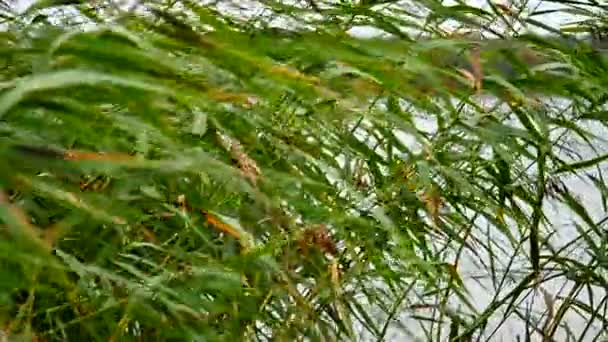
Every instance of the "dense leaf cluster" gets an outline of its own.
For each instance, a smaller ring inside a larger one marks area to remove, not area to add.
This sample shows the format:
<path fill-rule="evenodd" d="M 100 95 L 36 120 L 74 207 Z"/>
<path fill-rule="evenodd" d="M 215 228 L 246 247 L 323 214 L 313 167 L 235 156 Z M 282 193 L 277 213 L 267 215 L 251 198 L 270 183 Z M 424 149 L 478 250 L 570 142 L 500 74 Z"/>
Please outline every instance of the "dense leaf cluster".
<path fill-rule="evenodd" d="M 436 1 L 306 1 L 303 6 L 284 1 L 246 2 L 263 15 L 249 18 L 237 9 L 245 3 L 182 1 L 143 1 L 127 8 L 113 1 L 40 1 L 18 16 L 4 8 L 7 26 L 0 41 L 0 204 L 0 330 L 12 339 L 63 340 L 312 340 L 327 341 L 372 339 L 392 340 L 396 331 L 417 335 L 424 340 L 490 340 L 509 319 L 522 323 L 519 335 L 590 341 L 606 329 L 607 284 L 606 187 L 602 172 L 607 162 L 605 139 L 608 65 L 601 49 L 602 37 L 581 41 L 544 24 L 520 7 L 491 4 L 486 10 L 462 5 L 445 6 Z M 559 205 L 576 227 L 576 237 L 557 243 L 553 237 L 561 226 L 545 213 L 550 204 Z M 587 17 L 576 29 L 604 25 L 604 6 L 570 2 L 570 11 Z M 576 177 L 587 179 L 598 196 L 598 217 L 566 181 Z M 391 35 L 387 38 L 360 39 L 347 34 L 350 28 L 370 24 Z M 481 37 L 445 31 L 441 25 L 452 20 Z M 573 331 L 564 323 L 572 310 L 584 318 L 583 328 Z M 526 307 L 531 296 L 544 303 L 544 312 L 534 312 Z M 489 295 L 486 303 L 473 288 L 482 277 Z M 567 282 L 568 294 L 547 289 L 553 281 Z M 536 26 L 551 32 L 551 36 L 525 31 Z M 286 23 L 282 29 L 270 25 L 279 17 Z M 478 277 L 467 275 L 462 268 L 476 269 Z"/>

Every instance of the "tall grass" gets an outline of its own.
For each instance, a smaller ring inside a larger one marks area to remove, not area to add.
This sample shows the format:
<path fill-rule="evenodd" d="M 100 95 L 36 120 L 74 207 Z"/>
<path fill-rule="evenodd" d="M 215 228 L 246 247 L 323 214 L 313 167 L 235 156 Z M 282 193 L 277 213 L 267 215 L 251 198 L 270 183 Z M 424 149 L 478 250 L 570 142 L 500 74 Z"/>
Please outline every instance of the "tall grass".
<path fill-rule="evenodd" d="M 606 164 L 606 61 L 599 32 L 605 23 L 606 7 L 596 2 L 552 1 L 563 7 L 543 14 L 572 13 L 584 18 L 562 31 L 537 18 L 542 13 L 523 2 L 512 6 L 490 3 L 480 9 L 463 4 L 448 6 L 436 1 L 260 1 L 207 3 L 175 0 L 145 1 L 125 6 L 112 1 L 83 2 L 39 1 L 19 15 L 3 8 L 6 28 L 1 39 L 0 162 L 0 314 L 3 334 L 11 340 L 279 340 L 360 340 L 487 341 L 499 338 L 550 341 L 592 341 L 606 339 L 608 302 L 606 212 L 608 190 L 602 174 Z M 364 40 L 347 34 L 352 28 L 368 25 L 391 36 Z M 577 196 L 571 181 L 587 181 L 591 202 Z M 593 33 L 580 42 L 573 33 Z"/>

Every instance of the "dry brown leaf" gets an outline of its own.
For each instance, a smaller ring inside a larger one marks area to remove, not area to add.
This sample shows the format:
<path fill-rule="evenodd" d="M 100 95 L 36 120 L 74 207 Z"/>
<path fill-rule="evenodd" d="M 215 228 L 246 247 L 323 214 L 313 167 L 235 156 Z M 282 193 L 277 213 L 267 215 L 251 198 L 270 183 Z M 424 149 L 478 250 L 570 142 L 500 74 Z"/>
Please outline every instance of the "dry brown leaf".
<path fill-rule="evenodd" d="M 504 14 L 511 16 L 514 14 L 511 8 L 507 5 L 500 3 L 495 3 L 494 5 Z"/>
<path fill-rule="evenodd" d="M 321 252 L 333 255 L 337 255 L 337 249 L 336 244 L 327 228 L 324 224 L 317 224 L 305 229 L 301 237 L 298 242 L 301 251 L 303 255 L 307 255 L 310 247 L 314 247 L 318 248 Z"/>
<path fill-rule="evenodd" d="M 480 50 L 479 46 L 474 46 L 469 52 L 469 61 L 471 65 L 472 70 L 473 82 L 473 87 L 476 92 L 481 92 L 483 79 L 483 67 L 482 69 Z"/>
<path fill-rule="evenodd" d="M 4 191 L 0 191 L 0 204 L 6 206 L 8 210 L 10 215 L 16 220 L 24 231 L 25 234 L 34 242 L 43 248 L 49 253 L 52 249 L 52 245 L 40 237 L 43 235 L 39 228 L 30 223 L 30 220 L 26 213 L 20 208 L 11 203 L 10 202 L 9 197 Z"/>
<path fill-rule="evenodd" d="M 277 74 L 293 79 L 305 81 L 315 85 L 319 85 L 321 83 L 319 77 L 311 76 L 304 74 L 297 70 L 284 65 L 274 65 L 271 69 L 271 71 Z"/>
<path fill-rule="evenodd" d="M 431 216 L 431 217 L 435 223 L 439 223 L 439 214 L 440 210 L 444 205 L 444 201 L 441 195 L 439 190 L 434 186 L 432 189 L 422 194 L 421 197 L 422 201 L 425 203 L 427 210 Z"/>
<path fill-rule="evenodd" d="M 68 160 L 85 161 L 123 161 L 130 160 L 134 159 L 134 156 L 124 153 L 113 153 L 97 152 L 74 150 L 67 150 L 64 154 L 64 159 Z"/>
<path fill-rule="evenodd" d="M 332 260 L 331 264 L 329 266 L 329 270 L 330 272 L 332 285 L 337 289 L 341 288 L 340 287 L 340 276 L 339 271 L 338 264 L 337 260 Z"/>
<path fill-rule="evenodd" d="M 213 215 L 204 210 L 201 210 L 205 218 L 207 223 L 220 231 L 237 239 L 241 239 L 241 234 L 234 228 L 228 224 L 225 223 Z"/>
<path fill-rule="evenodd" d="M 261 172 L 255 161 L 246 154 L 243 150 L 241 146 L 238 142 L 233 142 L 230 147 L 230 152 L 231 156 L 236 162 L 243 175 L 251 184 L 255 186 L 257 185 L 258 177 L 260 176 Z"/>
<path fill-rule="evenodd" d="M 256 96 L 244 93 L 236 93 L 227 91 L 220 89 L 210 89 L 207 94 L 210 98 L 220 102 L 226 102 L 238 105 L 249 108 L 259 101 Z"/>

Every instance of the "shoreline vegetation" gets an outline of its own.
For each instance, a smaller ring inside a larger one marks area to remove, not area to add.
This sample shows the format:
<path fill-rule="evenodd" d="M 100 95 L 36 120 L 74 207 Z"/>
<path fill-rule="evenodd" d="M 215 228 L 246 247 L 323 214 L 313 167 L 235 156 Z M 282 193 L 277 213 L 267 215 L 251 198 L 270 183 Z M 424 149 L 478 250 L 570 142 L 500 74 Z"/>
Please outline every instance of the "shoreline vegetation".
<path fill-rule="evenodd" d="M 608 188 L 604 177 L 608 155 L 605 134 L 608 127 L 605 38 L 578 44 L 548 36 L 519 35 L 517 40 L 476 39 L 438 34 L 447 20 L 513 36 L 511 22 L 531 23 L 531 19 L 511 11 L 508 18 L 466 5 L 444 6 L 433 0 L 405 2 L 367 0 L 331 2 L 307 1 L 302 7 L 286 1 L 259 0 L 260 17 L 241 19 L 221 13 L 222 2 L 202 4 L 196 0 L 140 1 L 150 12 L 139 16 L 114 1 L 46 1 L 38 1 L 24 16 L 13 15 L 0 4 L 6 27 L 0 42 L 0 337 L 18 341 L 395 341 L 601 341 L 608 330 L 607 256 Z M 429 17 L 418 27 L 434 33 L 430 39 L 364 39 L 349 37 L 346 31 L 356 19 L 397 33 L 397 26 L 420 19 L 419 10 Z M 562 5 L 588 19 L 576 27 L 586 33 L 588 24 L 607 26 L 605 5 L 564 1 Z M 315 32 L 301 33 L 265 29 L 263 23 L 282 16 L 315 28 Z M 496 105 L 486 109 L 477 95 L 495 96 Z M 96 24 L 83 30 L 83 17 Z"/>

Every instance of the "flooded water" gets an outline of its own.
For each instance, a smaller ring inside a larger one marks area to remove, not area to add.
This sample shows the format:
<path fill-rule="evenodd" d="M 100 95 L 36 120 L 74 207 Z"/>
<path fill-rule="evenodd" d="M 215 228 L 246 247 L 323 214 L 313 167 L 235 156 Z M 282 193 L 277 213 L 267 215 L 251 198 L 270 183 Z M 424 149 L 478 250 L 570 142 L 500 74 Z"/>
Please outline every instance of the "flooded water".
<path fill-rule="evenodd" d="M 471 234 L 493 246 L 493 256 L 484 248 L 477 248 L 474 254 L 466 248 L 460 259 L 458 270 L 470 295 L 468 299 L 480 314 L 498 298 L 503 298 L 516 287 L 527 274 L 531 264 L 527 255 L 529 247 L 527 239 L 519 246 L 513 246 L 500 230 L 482 218 L 475 221 L 478 227 Z M 523 316 L 528 314 L 539 321 L 532 325 L 542 330 L 547 321 L 547 316 L 554 316 L 563 302 L 563 298 L 576 289 L 576 283 L 562 276 L 544 283 L 535 290 L 524 292 L 514 304 L 521 317 L 517 313 L 507 312 L 508 302 L 490 317 L 485 332 L 479 341 L 524 341 L 526 328 Z M 548 242 L 555 251 L 581 237 L 575 224 L 584 225 L 581 219 L 568 207 L 555 199 L 549 199 L 545 201 L 544 210 L 549 222 L 543 226 L 543 236 L 548 237 Z M 588 213 L 595 223 L 607 218 L 600 190 L 588 177 L 598 177 L 598 170 L 591 169 L 577 176 L 567 176 L 562 179 L 563 183 Z M 575 310 L 567 310 L 554 336 L 554 341 L 595 341 L 598 336 L 608 340 L 608 336 L 599 323 L 601 319 L 588 326 L 589 316 L 577 314 Z M 431 324 L 412 317 L 416 315 L 430 317 L 430 310 L 404 310 L 389 328 L 387 336 L 388 341 L 407 341 L 412 340 L 429 341 L 424 332 Z M 568 147 L 588 159 L 608 153 L 608 145 L 603 137 L 608 137 L 608 128 L 595 124 L 582 125 L 598 138 L 591 147 L 580 138 L 566 135 L 562 140 L 567 142 Z M 583 304 L 597 307 L 607 297 L 606 288 L 592 287 L 571 297 Z M 574 245 L 560 255 L 585 263 L 591 260 L 584 245 Z M 418 126 L 432 133 L 437 127 L 432 120 L 422 114 L 417 122 Z M 414 150 L 420 150 L 420 145 L 413 137 L 403 133 L 402 140 Z M 492 263 L 498 277 L 504 277 L 504 285 L 498 289 L 488 267 Z M 454 296 L 448 303 L 453 310 L 465 310 L 463 303 Z M 568 104 L 565 100 L 547 101 L 554 107 L 566 108 Z M 447 340 L 449 319 L 442 335 L 441 340 Z M 520 239 L 522 234 L 513 224 L 512 233 Z M 371 146 L 376 144 L 369 137 L 359 136 Z M 570 156 L 562 152 L 557 154 L 565 161 L 571 160 Z M 534 334 L 532 341 L 543 341 L 539 334 Z M 563 132 L 553 131 L 551 136 L 555 139 Z M 454 253 L 443 259 L 453 263 Z M 363 332 L 363 340 L 376 340 Z M 560 272 L 545 272 L 545 276 L 558 274 Z M 608 163 L 603 163 L 602 172 L 608 168 Z M 535 169 L 531 168 L 529 172 L 534 175 Z M 377 316 L 383 317 L 378 311 Z"/>

